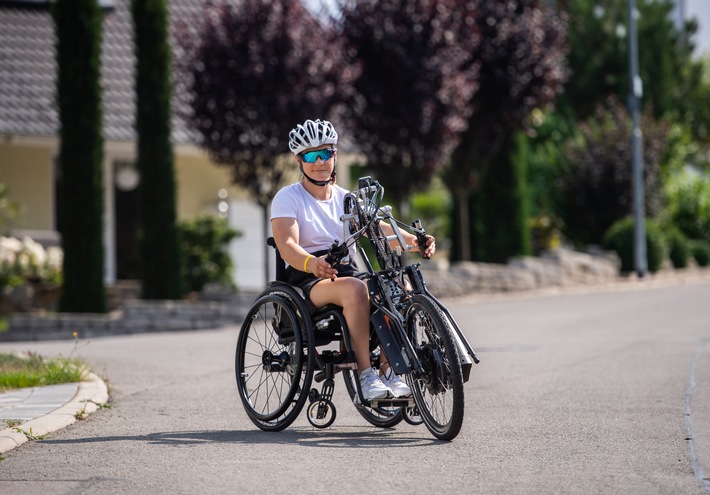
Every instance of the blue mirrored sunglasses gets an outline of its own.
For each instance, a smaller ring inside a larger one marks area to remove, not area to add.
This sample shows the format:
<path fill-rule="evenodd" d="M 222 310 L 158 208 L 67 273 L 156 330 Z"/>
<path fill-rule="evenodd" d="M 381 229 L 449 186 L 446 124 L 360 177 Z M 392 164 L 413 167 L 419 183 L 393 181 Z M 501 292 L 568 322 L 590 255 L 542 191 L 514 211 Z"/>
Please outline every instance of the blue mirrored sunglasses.
<path fill-rule="evenodd" d="M 324 149 L 315 151 L 305 152 L 299 155 L 302 160 L 307 163 L 315 163 L 319 157 L 324 162 L 333 157 L 337 149 L 333 148 L 331 149 Z"/>

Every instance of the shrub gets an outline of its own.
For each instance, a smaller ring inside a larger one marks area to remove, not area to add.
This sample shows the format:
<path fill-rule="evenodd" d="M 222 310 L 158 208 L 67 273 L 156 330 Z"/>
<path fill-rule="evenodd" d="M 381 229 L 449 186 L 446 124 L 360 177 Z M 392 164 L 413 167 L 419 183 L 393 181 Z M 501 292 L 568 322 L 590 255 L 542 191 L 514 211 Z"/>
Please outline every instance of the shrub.
<path fill-rule="evenodd" d="M 682 231 L 688 238 L 710 241 L 710 177 L 686 169 L 682 173 L 672 176 L 666 185 L 666 194 L 668 198 L 668 208 L 669 220 Z"/>
<path fill-rule="evenodd" d="M 621 272 L 629 272 L 634 270 L 634 221 L 632 217 L 627 217 L 614 223 L 607 231 L 604 236 L 604 245 L 606 249 L 613 250 L 617 253 L 621 261 Z M 667 253 L 667 246 L 663 234 L 658 226 L 650 220 L 646 220 L 646 243 L 648 270 L 652 273 L 657 271 L 661 268 Z"/>
<path fill-rule="evenodd" d="M 233 265 L 232 261 L 226 249 L 230 241 L 242 234 L 228 227 L 226 220 L 210 215 L 203 215 L 190 221 L 182 222 L 179 227 L 180 228 L 184 254 L 183 274 L 189 291 L 199 291 L 208 283 L 220 283 L 233 286 L 231 272 Z"/>
<path fill-rule="evenodd" d="M 704 267 L 710 265 L 710 242 L 699 240 L 695 240 L 690 242 L 690 248 L 693 256 L 698 266 Z"/>
<path fill-rule="evenodd" d="M 668 246 L 669 256 L 674 268 L 687 268 L 691 253 L 690 244 L 685 234 L 676 227 L 672 227 L 667 230 L 665 235 Z"/>
<path fill-rule="evenodd" d="M 602 241 L 605 232 L 617 221 L 628 215 L 632 210 L 632 169 L 629 165 L 632 159 L 630 118 L 623 104 L 615 99 L 609 99 L 604 106 L 599 106 L 595 114 L 579 126 L 581 137 L 570 139 L 564 147 L 564 156 L 570 167 L 569 173 L 559 179 L 564 202 L 559 212 L 565 223 L 565 236 L 576 244 L 597 244 Z M 668 128 L 667 124 L 655 120 L 648 113 L 643 116 L 642 126 L 644 130 L 643 149 L 645 209 L 646 216 L 654 217 L 662 211 L 663 198 L 660 180 L 660 167 L 666 152 Z"/>

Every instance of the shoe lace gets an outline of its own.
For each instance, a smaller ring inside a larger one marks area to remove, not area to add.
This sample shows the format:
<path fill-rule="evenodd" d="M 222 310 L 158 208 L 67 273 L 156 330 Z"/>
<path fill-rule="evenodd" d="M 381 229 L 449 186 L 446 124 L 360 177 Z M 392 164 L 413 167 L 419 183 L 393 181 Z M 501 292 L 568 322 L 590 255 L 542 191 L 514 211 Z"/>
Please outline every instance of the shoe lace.
<path fill-rule="evenodd" d="M 401 381 L 391 368 L 389 368 L 382 376 L 383 381 L 388 384 L 393 383 L 391 384 L 397 383 Z"/>
<path fill-rule="evenodd" d="M 378 379 L 377 375 L 374 373 L 368 373 L 363 376 L 361 381 L 361 385 L 365 387 L 369 387 L 373 386 Z"/>

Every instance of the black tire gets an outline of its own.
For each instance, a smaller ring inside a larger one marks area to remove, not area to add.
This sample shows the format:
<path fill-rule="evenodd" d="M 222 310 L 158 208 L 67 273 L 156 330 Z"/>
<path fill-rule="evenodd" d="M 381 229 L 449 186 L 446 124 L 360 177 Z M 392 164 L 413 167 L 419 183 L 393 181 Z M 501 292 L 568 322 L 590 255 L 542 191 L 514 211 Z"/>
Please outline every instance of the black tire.
<path fill-rule="evenodd" d="M 329 399 L 324 401 L 316 401 L 310 404 L 307 410 L 307 419 L 312 426 L 322 429 L 327 428 L 332 425 L 335 420 L 337 413 L 334 404 Z M 322 412 L 323 416 L 319 416 Z"/>
<path fill-rule="evenodd" d="M 407 334 L 425 370 L 424 374 L 417 376 L 413 373 L 405 375 L 424 423 L 433 435 L 440 440 L 451 440 L 457 436 L 462 426 L 464 414 L 464 401 L 463 378 L 457 347 L 445 319 L 435 302 L 427 296 L 421 294 L 412 296 L 405 313 Z"/>
<path fill-rule="evenodd" d="M 422 424 L 423 420 L 421 416 L 417 407 L 415 406 L 411 407 L 403 408 L 402 412 L 405 422 L 411 425 L 417 426 Z"/>
<path fill-rule="evenodd" d="M 380 407 L 374 408 L 361 405 L 356 405 L 357 410 L 365 420 L 376 427 L 389 428 L 396 426 L 404 419 L 402 413 L 402 408 L 398 407 Z M 356 382 L 356 373 L 346 368 L 342 373 L 346 388 L 352 402 L 357 392 Z"/>
<path fill-rule="evenodd" d="M 248 417 L 260 429 L 268 431 L 279 431 L 289 426 L 301 411 L 307 399 L 313 375 L 313 356 L 308 352 L 303 340 L 300 320 L 290 301 L 285 297 L 267 291 L 257 299 L 246 316 L 238 338 L 235 360 L 235 369 L 238 392 Z"/>

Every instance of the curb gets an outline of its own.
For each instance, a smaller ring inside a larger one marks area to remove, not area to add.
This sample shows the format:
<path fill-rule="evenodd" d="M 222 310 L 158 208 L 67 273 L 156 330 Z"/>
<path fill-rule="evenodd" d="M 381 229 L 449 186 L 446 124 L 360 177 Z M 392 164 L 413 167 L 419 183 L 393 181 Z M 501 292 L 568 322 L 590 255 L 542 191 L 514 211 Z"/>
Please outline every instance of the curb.
<path fill-rule="evenodd" d="M 33 435 L 40 436 L 65 428 L 77 421 L 75 414 L 82 409 L 88 414 L 95 412 L 99 407 L 107 402 L 109 397 L 107 387 L 103 380 L 93 373 L 89 373 L 87 381 L 80 382 L 76 393 L 72 399 L 64 405 L 45 415 L 26 422 L 19 426 L 26 432 L 31 431 Z M 9 427 L 0 430 L 0 454 L 9 451 L 28 441 L 28 436 Z"/>

